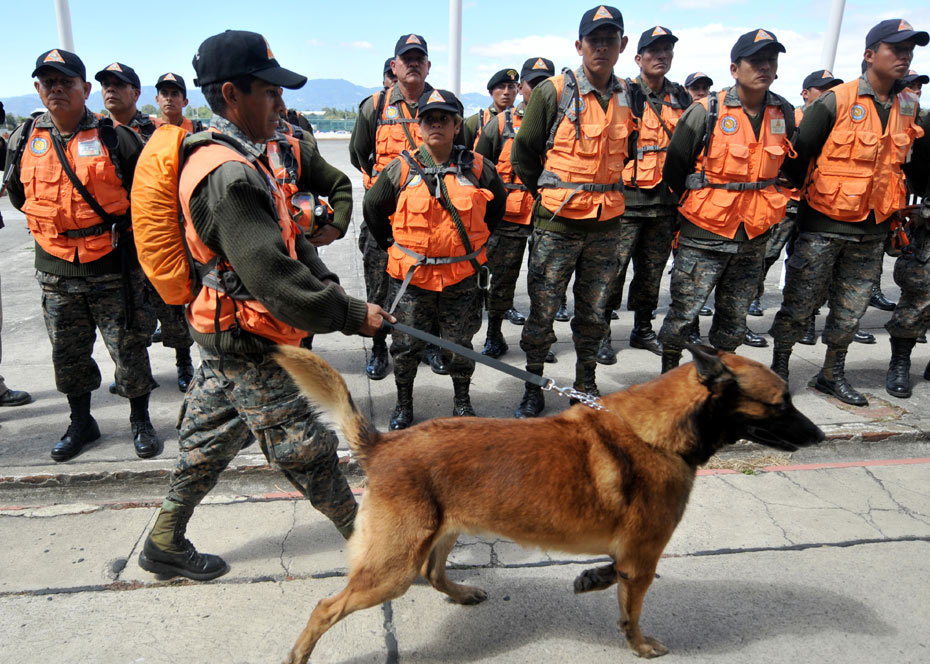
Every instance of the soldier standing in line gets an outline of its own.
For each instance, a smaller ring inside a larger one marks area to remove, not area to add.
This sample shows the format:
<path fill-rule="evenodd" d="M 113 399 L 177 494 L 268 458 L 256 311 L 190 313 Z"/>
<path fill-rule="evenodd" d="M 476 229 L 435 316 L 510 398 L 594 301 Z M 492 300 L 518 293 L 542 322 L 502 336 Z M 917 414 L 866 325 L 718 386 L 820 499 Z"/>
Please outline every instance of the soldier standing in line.
<path fill-rule="evenodd" d="M 393 73 L 392 63 L 394 58 L 387 58 L 384 64 L 382 85 L 385 89 L 390 88 L 397 80 L 397 76 Z"/>
<path fill-rule="evenodd" d="M 491 283 L 488 295 L 488 329 L 483 354 L 496 359 L 508 351 L 508 347 L 501 331 L 502 320 L 506 318 L 515 325 L 523 325 L 526 317 L 513 307 L 514 293 L 531 227 L 533 197 L 514 171 L 510 160 L 513 143 L 533 90 L 538 83 L 554 75 L 554 66 L 551 60 L 540 57 L 527 59 L 522 68 L 520 78 L 520 91 L 524 100 L 514 109 L 506 109 L 490 120 L 478 139 L 475 151 L 497 165 L 497 170 L 508 192 L 506 210 L 503 219 L 489 239 L 487 245 L 488 266 L 491 272 Z"/>
<path fill-rule="evenodd" d="M 115 125 L 126 125 L 138 133 L 145 142 L 154 131 L 157 126 L 148 115 L 142 113 L 137 109 L 136 104 L 141 93 L 141 82 L 133 68 L 118 62 L 114 62 L 95 74 L 95 78 L 101 85 L 101 92 L 104 105 Z"/>
<path fill-rule="evenodd" d="M 512 165 L 519 178 L 537 198 L 533 212 L 533 236 L 529 270 L 530 313 L 522 332 L 521 347 L 526 354 L 526 370 L 541 376 L 546 355 L 555 339 L 553 320 L 573 273 L 575 314 L 571 324 L 576 355 L 574 388 L 596 395 L 596 353 L 608 327 L 604 317 L 608 295 L 622 256 L 629 256 L 636 241 L 638 226 L 623 222 L 624 202 L 622 171 L 632 149 L 635 120 L 630 109 L 628 86 L 614 75 L 613 68 L 628 43 L 619 9 L 601 4 L 583 14 L 575 47 L 582 60 L 581 66 L 540 83 L 533 92 L 513 146 Z M 546 407 L 541 388 L 528 382 L 515 416 L 535 417 Z"/>
<path fill-rule="evenodd" d="M 437 321 L 441 338 L 471 349 L 471 339 L 481 326 L 482 295 L 488 272 L 485 245 L 489 236 L 503 217 L 508 194 L 492 162 L 453 142 L 461 130 L 463 106 L 448 90 L 425 91 L 417 103 L 422 146 L 415 152 L 402 151 L 401 156 L 389 163 L 365 196 L 364 207 L 371 234 L 388 253 L 387 269 L 395 296 L 397 320 L 409 326 L 427 331 Z M 388 425 L 391 430 L 405 429 L 413 423 L 413 384 L 426 343 L 414 337 L 397 331 L 392 334 L 391 350 L 398 400 Z M 453 416 L 475 416 L 468 391 L 475 362 L 459 354 L 451 355 L 450 369 L 454 390 Z"/>
<path fill-rule="evenodd" d="M 499 114 L 505 110 L 513 107 L 518 91 L 518 83 L 519 79 L 517 71 L 512 68 L 506 68 L 495 73 L 488 81 L 487 88 L 492 100 L 490 106 L 468 117 L 465 121 L 463 129 L 465 144 L 469 149 L 474 149 L 477 141 L 481 134 L 483 127 Z"/>
<path fill-rule="evenodd" d="M 668 150 L 663 176 L 670 188 L 683 196 L 680 209 L 682 215 L 679 248 L 671 278 L 672 302 L 659 334 L 662 345 L 662 372 L 677 367 L 694 318 L 712 289 L 716 288 L 714 317 L 708 340 L 717 348 L 733 352 L 745 339 L 747 310 L 755 291 L 770 228 L 782 220 L 788 197 L 778 185 L 779 169 L 791 149 L 794 113 L 791 104 L 769 90 L 778 70 L 778 54 L 786 51 L 772 32 L 760 29 L 741 35 L 732 49 L 730 71 L 736 84 L 692 105 L 681 118 Z"/>
<path fill-rule="evenodd" d="M 186 93 L 186 85 L 182 76 L 171 72 L 167 72 L 158 78 L 155 86 L 156 90 L 156 102 L 161 112 L 161 117 L 151 118 L 157 127 L 167 124 L 171 124 L 182 128 L 189 133 L 195 133 L 203 130 L 203 123 L 198 119 L 192 119 L 184 116 L 184 108 L 188 106 L 188 101 Z"/>
<path fill-rule="evenodd" d="M 916 45 L 926 46 L 930 38 L 927 32 L 915 31 L 904 19 L 889 19 L 871 28 L 866 38 L 865 60 L 868 68 L 860 78 L 827 91 L 807 109 L 795 143 L 797 157 L 786 164 L 785 173 L 796 185 L 805 187 L 798 215 L 800 234 L 788 263 L 783 302 L 770 331 L 775 341 L 772 368 L 787 381 L 792 345 L 802 336 L 810 315 L 823 300 L 823 284 L 829 284 L 830 310 L 822 337 L 828 348 L 815 382 L 815 388 L 854 406 L 867 406 L 868 400 L 851 386 L 844 375 L 847 349 L 868 306 L 872 288 L 878 279 L 893 213 L 905 205 L 905 178 L 901 169 L 916 139 L 925 144 L 929 139 L 918 125 L 918 103 L 912 92 L 899 90 L 897 81 L 907 73 Z"/>
<path fill-rule="evenodd" d="M 655 26 L 643 32 L 639 40 L 635 60 L 641 74 L 634 80 L 626 80 L 631 96 L 633 114 L 640 119 L 635 157 L 626 164 L 623 173 L 626 209 L 623 215 L 624 223 L 636 224 L 640 229 L 632 256 L 633 274 L 628 293 L 628 309 L 634 313 L 634 325 L 630 335 L 630 346 L 661 355 L 661 347 L 652 328 L 652 315 L 658 304 L 660 284 L 677 227 L 677 199 L 662 180 L 662 173 L 667 147 L 679 119 L 692 102 L 691 96 L 683 87 L 667 79 L 674 55 L 674 46 L 678 39 L 667 27 Z M 598 363 L 609 365 L 616 364 L 616 351 L 611 347 L 610 314 L 619 307 L 622 299 L 627 261 L 621 257 L 620 271 L 609 296 L 605 313 L 609 333 L 601 340 L 597 356 Z"/>
<path fill-rule="evenodd" d="M 713 85 L 712 79 L 702 72 L 698 71 L 688 75 L 685 81 L 684 85 L 686 89 L 692 97 L 693 101 L 698 101 L 707 97 Z"/>
<path fill-rule="evenodd" d="M 57 389 L 68 397 L 71 425 L 50 452 L 55 461 L 65 461 L 80 453 L 84 445 L 100 438 L 100 430 L 90 411 L 91 393 L 100 386 L 101 375 L 92 353 L 98 329 L 114 362 L 117 392 L 130 401 L 130 421 L 135 451 L 142 458 L 156 456 L 162 447 L 148 416 L 149 394 L 157 385 L 152 376 L 147 349 L 155 326 L 154 315 L 144 301 L 144 278 L 137 261 L 132 238 L 128 193 L 142 143 L 135 131 L 101 120 L 85 106 L 91 89 L 83 62 L 73 53 L 54 48 L 39 56 L 33 74 L 37 91 L 48 111 L 38 116 L 30 126 L 22 125 L 11 137 L 10 155 L 21 155 L 9 163 L 8 191 L 12 205 L 23 211 L 34 238 L 36 277 L 42 289 L 42 308 L 50 340 Z"/>

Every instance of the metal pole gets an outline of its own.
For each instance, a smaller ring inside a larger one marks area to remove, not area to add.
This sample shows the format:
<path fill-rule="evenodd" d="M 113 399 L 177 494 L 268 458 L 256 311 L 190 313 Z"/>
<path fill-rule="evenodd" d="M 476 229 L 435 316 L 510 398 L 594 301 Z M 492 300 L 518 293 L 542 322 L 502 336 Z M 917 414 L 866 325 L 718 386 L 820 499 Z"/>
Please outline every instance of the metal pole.
<path fill-rule="evenodd" d="M 461 91 L 461 42 L 462 4 L 462 0 L 450 0 L 449 5 L 449 64 L 450 90 L 458 97 L 460 97 Z"/>
<path fill-rule="evenodd" d="M 824 69 L 832 71 L 834 67 L 840 30 L 844 12 L 845 4 L 845 0 L 833 0 L 827 33 L 826 32 L 824 39 L 821 64 Z"/>
<path fill-rule="evenodd" d="M 71 20 L 68 0 L 55 0 L 55 6 L 58 28 L 60 47 L 68 51 L 74 52 L 74 43 L 71 24 Z"/>

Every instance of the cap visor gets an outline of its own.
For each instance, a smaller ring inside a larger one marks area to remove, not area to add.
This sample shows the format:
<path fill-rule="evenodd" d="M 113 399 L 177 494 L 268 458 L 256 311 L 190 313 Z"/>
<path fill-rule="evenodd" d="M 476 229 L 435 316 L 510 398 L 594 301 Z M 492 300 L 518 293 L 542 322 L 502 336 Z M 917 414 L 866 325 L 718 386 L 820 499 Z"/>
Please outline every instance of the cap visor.
<path fill-rule="evenodd" d="M 45 63 L 33 70 L 32 77 L 36 77 L 41 70 L 44 69 L 50 68 L 60 72 L 70 77 L 84 77 L 81 72 L 73 70 L 62 64 L 51 62 Z"/>
<path fill-rule="evenodd" d="M 705 82 L 709 85 L 713 85 L 713 82 L 711 78 L 704 76 L 703 77 L 699 77 L 690 82 L 691 87 L 692 86 L 701 82 Z"/>
<path fill-rule="evenodd" d="M 784 45 L 779 42 L 774 42 L 766 40 L 764 41 L 755 43 L 745 53 L 740 56 L 743 57 L 747 57 L 756 53 L 765 48 L 774 46 L 779 53 L 786 53 L 786 49 Z"/>
<path fill-rule="evenodd" d="M 897 32 L 885 38 L 881 39 L 882 42 L 889 43 L 898 43 L 904 41 L 910 40 L 914 41 L 917 46 L 927 46 L 930 41 L 930 36 L 927 32 L 906 30 Z"/>
<path fill-rule="evenodd" d="M 584 31 L 580 31 L 580 36 L 586 36 L 595 30 L 606 25 L 610 25 L 614 27 L 623 34 L 624 28 L 622 24 L 615 20 L 607 19 L 601 19 L 597 21 L 589 23 Z"/>
<path fill-rule="evenodd" d="M 541 71 L 533 71 L 527 73 L 521 80 L 525 82 L 532 81 L 538 79 L 545 79 L 553 76 L 547 72 Z"/>
<path fill-rule="evenodd" d="M 395 56 L 398 56 L 409 51 L 414 50 L 418 50 L 428 55 L 427 50 L 423 48 L 423 46 L 419 44 L 412 43 L 410 44 L 406 44 L 400 49 L 396 51 Z"/>
<path fill-rule="evenodd" d="M 252 72 L 252 75 L 268 83 L 290 89 L 298 89 L 304 86 L 308 78 L 279 66 Z"/>
<path fill-rule="evenodd" d="M 434 102 L 436 103 L 426 105 L 422 108 L 418 110 L 418 117 L 422 118 L 428 112 L 436 110 L 448 111 L 459 115 L 461 111 L 456 105 L 449 103 L 444 103 Z"/>

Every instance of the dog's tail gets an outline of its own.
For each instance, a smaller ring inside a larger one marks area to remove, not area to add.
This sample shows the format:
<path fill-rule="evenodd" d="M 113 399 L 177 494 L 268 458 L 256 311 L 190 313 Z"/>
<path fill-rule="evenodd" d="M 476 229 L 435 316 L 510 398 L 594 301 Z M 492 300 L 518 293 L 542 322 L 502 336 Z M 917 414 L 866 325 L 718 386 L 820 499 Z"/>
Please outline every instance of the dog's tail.
<path fill-rule="evenodd" d="M 341 432 L 360 465 L 365 468 L 369 450 L 375 445 L 379 435 L 374 426 L 356 407 L 343 378 L 331 365 L 311 351 L 293 346 L 278 346 L 274 358 L 290 375 L 299 389 L 317 412 L 323 424 Z"/>

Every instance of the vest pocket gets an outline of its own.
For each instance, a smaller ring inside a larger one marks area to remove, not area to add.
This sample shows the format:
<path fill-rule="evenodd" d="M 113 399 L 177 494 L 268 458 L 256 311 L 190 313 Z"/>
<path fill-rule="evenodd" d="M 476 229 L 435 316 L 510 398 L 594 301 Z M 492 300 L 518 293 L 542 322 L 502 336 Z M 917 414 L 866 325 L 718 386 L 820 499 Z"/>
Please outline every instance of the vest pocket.
<path fill-rule="evenodd" d="M 743 181 L 749 176 L 750 158 L 750 151 L 748 146 L 740 144 L 732 143 L 727 145 L 727 153 L 724 165 L 724 175 L 731 176 L 741 177 Z"/>
<path fill-rule="evenodd" d="M 895 133 L 890 136 L 893 143 L 895 152 L 895 161 L 899 164 L 905 163 L 912 141 L 910 134 L 906 133 Z"/>
<path fill-rule="evenodd" d="M 761 180 L 771 179 L 777 177 L 779 170 L 784 159 L 785 151 L 782 146 L 765 146 L 762 151 L 759 178 Z"/>
<path fill-rule="evenodd" d="M 855 138 L 855 132 L 847 131 L 838 131 L 834 130 L 830 135 L 824 147 L 823 152 L 827 154 L 833 159 L 841 159 L 843 160 L 851 158 L 853 150 L 853 145 Z"/>
<path fill-rule="evenodd" d="M 821 174 L 815 180 L 814 184 L 817 194 L 817 198 L 823 201 L 827 206 L 840 212 L 857 212 L 865 208 L 864 203 L 864 198 L 868 189 L 868 182 L 864 180 L 856 180 L 845 178 L 828 176 Z"/>
<path fill-rule="evenodd" d="M 60 180 L 64 176 L 63 172 L 56 168 L 50 168 L 39 165 L 23 165 L 21 172 L 21 181 L 25 187 L 31 184 L 33 190 L 32 194 L 35 199 L 54 202 L 58 202 L 60 197 Z"/>
<path fill-rule="evenodd" d="M 879 146 L 879 137 L 875 133 L 869 132 L 861 132 L 857 134 L 856 148 L 854 160 L 870 163 L 874 163 L 877 159 Z"/>

